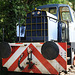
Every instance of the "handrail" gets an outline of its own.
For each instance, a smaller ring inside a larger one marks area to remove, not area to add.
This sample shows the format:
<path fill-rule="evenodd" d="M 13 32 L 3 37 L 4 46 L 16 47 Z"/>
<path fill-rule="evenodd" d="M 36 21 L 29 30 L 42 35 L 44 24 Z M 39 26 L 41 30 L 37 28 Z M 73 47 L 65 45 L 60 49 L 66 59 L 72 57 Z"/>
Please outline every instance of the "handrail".
<path fill-rule="evenodd" d="M 32 16 L 33 18 L 40 17 L 48 17 L 57 21 L 59 21 L 63 23 L 66 23 L 64 21 L 56 19 L 52 17 L 48 16 Z M 26 17 L 25 15 L 25 18 L 32 18 L 30 17 Z"/>
<path fill-rule="evenodd" d="M 34 18 L 38 17 L 36 18 L 40 17 L 44 17 L 44 22 L 42 22 L 44 25 L 44 26 L 46 25 L 44 24 L 48 22 L 45 22 L 45 18 L 46 17 L 50 19 L 53 19 L 59 22 L 64 23 L 65 27 L 65 41 L 67 41 L 66 36 L 66 23 L 65 22 L 52 17 L 48 16 L 43 16 L 44 15 L 40 16 L 36 16 L 28 17 L 24 17 L 28 19 L 29 18 Z M 45 40 L 45 31 L 44 32 L 44 42 Z M 24 24 L 26 25 L 30 24 L 28 23 Z M 40 22 L 39 22 L 40 25 L 42 23 Z M 45 27 L 44 27 L 44 31 L 45 29 Z M 61 27 L 62 29 L 62 24 Z M 33 22 L 32 24 L 34 24 Z M 35 22 L 35 24 L 36 24 L 36 23 Z M 39 23 L 37 23 L 37 24 L 38 24 Z M 69 36 L 68 35 L 68 37 L 69 37 Z"/>

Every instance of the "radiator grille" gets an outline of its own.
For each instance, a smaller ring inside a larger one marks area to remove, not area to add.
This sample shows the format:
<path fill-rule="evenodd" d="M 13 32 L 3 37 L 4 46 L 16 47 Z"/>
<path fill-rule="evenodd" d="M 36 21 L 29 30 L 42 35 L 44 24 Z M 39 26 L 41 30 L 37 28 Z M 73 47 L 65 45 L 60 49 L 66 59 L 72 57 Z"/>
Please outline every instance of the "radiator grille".
<path fill-rule="evenodd" d="M 47 41 L 48 39 L 48 26 L 47 22 L 46 11 L 40 11 L 36 10 L 38 11 L 33 11 L 27 14 L 26 25 L 26 40 L 31 41 L 29 40 L 36 41 L 45 41 L 43 40 Z M 40 12 L 40 14 L 36 14 L 39 12 Z M 34 14 L 33 15 L 33 13 L 34 13 Z"/>

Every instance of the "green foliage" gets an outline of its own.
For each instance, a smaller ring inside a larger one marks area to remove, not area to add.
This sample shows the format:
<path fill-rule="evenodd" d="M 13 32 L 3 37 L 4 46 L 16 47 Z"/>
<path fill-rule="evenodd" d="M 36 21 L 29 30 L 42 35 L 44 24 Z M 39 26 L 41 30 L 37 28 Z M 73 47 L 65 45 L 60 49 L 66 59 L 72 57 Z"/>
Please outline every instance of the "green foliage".
<path fill-rule="evenodd" d="M 69 0 L 72 4 L 71 8 L 72 7 L 75 11 L 75 0 Z"/>
<path fill-rule="evenodd" d="M 3 33 L 2 28 L 6 29 L 4 30 L 5 34 L 4 33 L 5 38 L 4 36 L 5 41 L 11 42 L 15 42 L 16 38 L 16 23 L 20 24 L 21 25 L 25 24 L 25 17 L 27 12 L 29 12 L 34 8 L 38 6 L 49 4 L 56 4 L 54 3 L 60 4 L 64 3 L 65 5 L 67 2 L 67 0 L 0 0 L 0 41 L 2 41 L 2 39 Z"/>
<path fill-rule="evenodd" d="M 1 9 L 0 14 L 0 41 L 2 41 L 2 39 L 3 33 L 1 32 L 3 32 L 2 29 L 2 28 L 6 29 L 3 31 L 5 32 L 4 37 L 5 35 L 5 41 L 7 42 L 8 41 L 13 42 L 11 41 L 15 41 L 15 25 L 17 21 L 15 21 L 15 13 L 13 9 L 13 5 L 11 1 L 9 0 L 0 0 L 0 11 Z M 13 35 L 14 35 L 14 36 L 13 37 Z M 14 39 L 13 40 L 13 38 L 14 38 Z"/>

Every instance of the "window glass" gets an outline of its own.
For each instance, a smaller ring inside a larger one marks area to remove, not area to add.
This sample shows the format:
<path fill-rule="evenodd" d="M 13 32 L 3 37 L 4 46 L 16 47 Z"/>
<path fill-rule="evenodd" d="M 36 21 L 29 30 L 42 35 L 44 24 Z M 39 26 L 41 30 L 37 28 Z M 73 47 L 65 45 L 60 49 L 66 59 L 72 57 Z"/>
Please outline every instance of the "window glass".
<path fill-rule="evenodd" d="M 57 13 L 56 10 L 57 12 L 56 7 L 51 7 L 50 9 L 49 7 L 49 12 L 52 14 L 56 14 Z"/>
<path fill-rule="evenodd" d="M 71 17 L 69 12 L 62 12 L 62 20 L 66 20 L 71 21 Z"/>
<path fill-rule="evenodd" d="M 67 7 L 60 7 L 60 14 L 61 20 L 71 21 L 71 16 L 69 10 L 69 8 Z"/>
<path fill-rule="evenodd" d="M 51 7 L 49 8 L 45 8 L 41 9 L 47 11 L 52 14 L 56 14 L 57 12 L 56 7 Z"/>
<path fill-rule="evenodd" d="M 48 11 L 49 13 L 49 8 L 44 8 L 41 10 Z"/>

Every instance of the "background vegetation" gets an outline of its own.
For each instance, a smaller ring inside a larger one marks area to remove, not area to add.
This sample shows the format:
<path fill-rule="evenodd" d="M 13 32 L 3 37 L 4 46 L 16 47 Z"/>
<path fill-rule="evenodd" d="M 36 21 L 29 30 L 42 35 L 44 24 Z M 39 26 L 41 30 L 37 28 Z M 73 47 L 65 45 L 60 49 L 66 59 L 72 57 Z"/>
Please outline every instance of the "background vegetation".
<path fill-rule="evenodd" d="M 25 19 L 26 13 L 30 11 L 34 8 L 38 6 L 49 4 L 66 4 L 71 5 L 72 8 L 75 9 L 74 6 L 75 1 L 74 3 L 75 0 L 0 0 L 0 42 L 2 42 L 3 32 L 3 27 L 4 29 L 4 33 L 5 31 L 4 36 L 4 40 L 7 42 L 15 42 L 16 38 L 16 24 L 19 24 L 20 21 L 20 25 L 24 25 L 25 21 Z"/>

